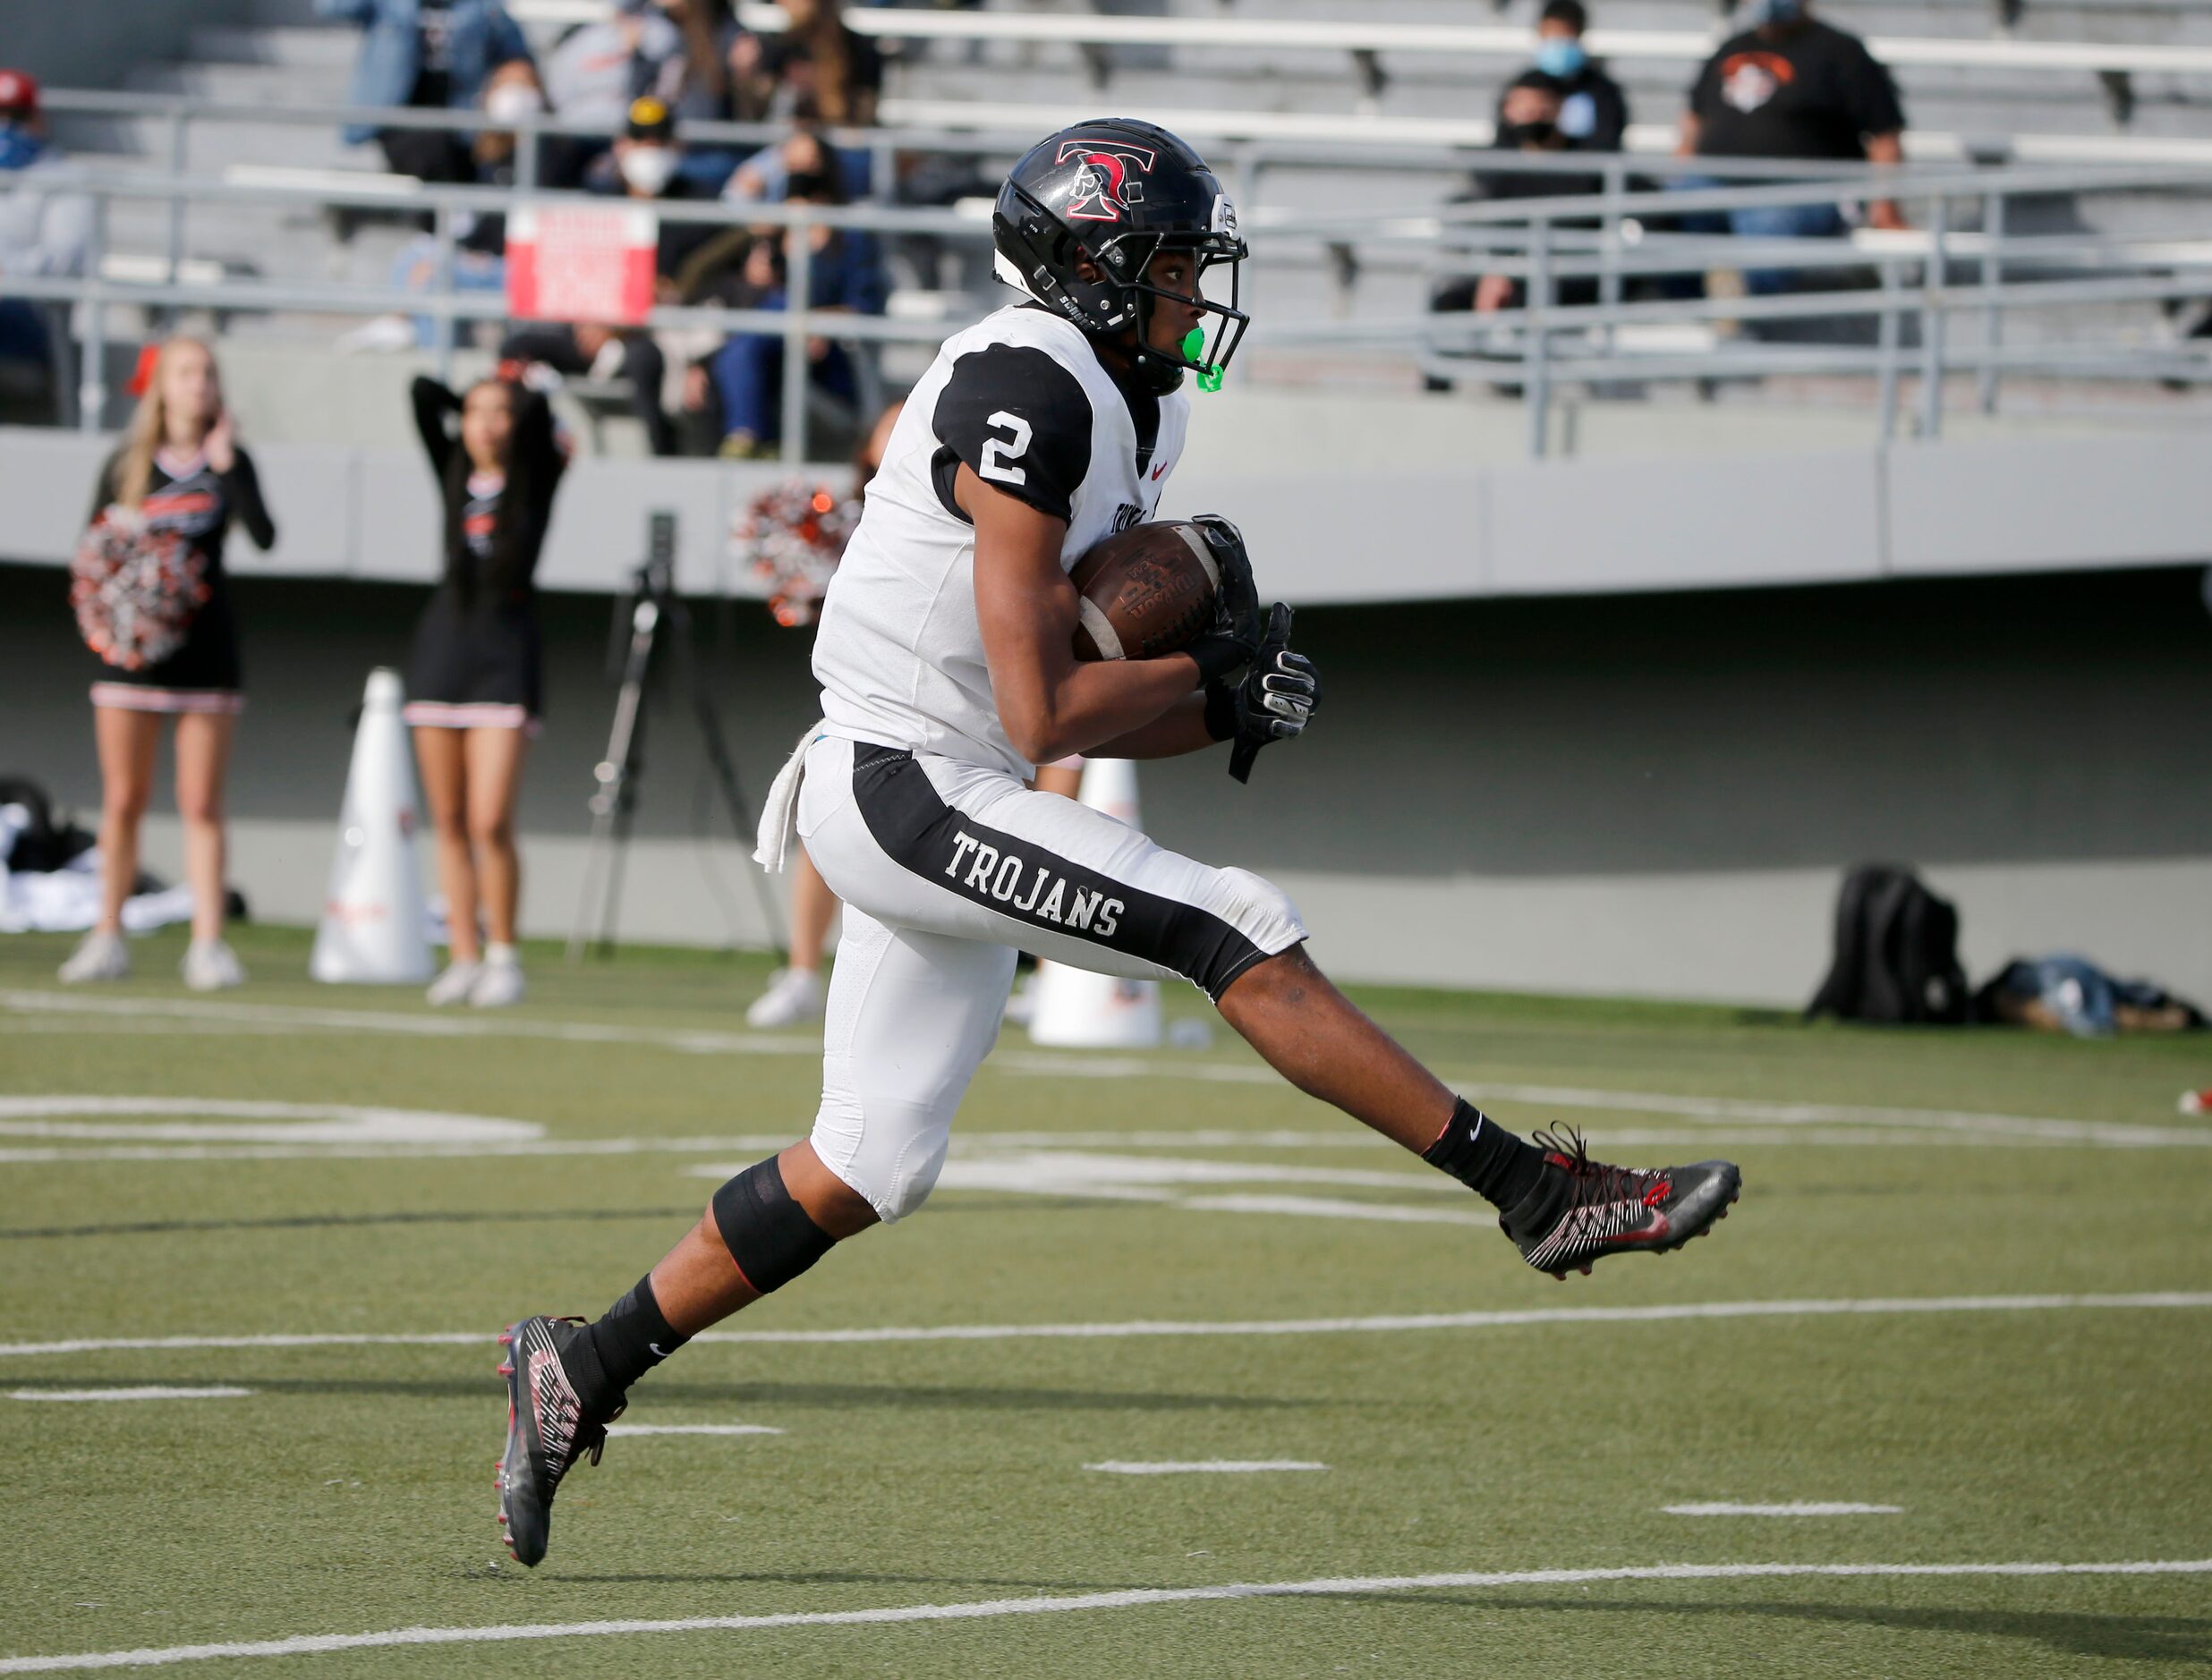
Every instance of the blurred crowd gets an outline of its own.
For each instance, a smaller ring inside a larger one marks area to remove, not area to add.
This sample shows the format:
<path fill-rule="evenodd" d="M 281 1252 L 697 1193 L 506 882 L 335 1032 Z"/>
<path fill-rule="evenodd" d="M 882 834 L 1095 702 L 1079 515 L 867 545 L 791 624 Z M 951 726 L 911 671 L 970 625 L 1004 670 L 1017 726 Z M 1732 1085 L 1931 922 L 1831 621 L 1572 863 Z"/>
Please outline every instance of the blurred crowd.
<path fill-rule="evenodd" d="M 1861 39 L 1815 16 L 1812 0 L 1745 0 L 1731 14 L 1737 28 L 1699 67 L 1674 118 L 1677 157 L 1710 161 L 1710 169 L 1671 174 L 1666 184 L 1682 191 L 1721 186 L 1737 160 L 1862 161 L 1882 166 L 1901 162 L 1905 114 L 1893 77 Z M 1545 0 L 1539 13 L 1531 64 L 1502 89 L 1495 111 L 1494 161 L 1477 172 L 1460 202 L 1594 197 L 1605 190 L 1603 174 L 1568 166 L 1574 155 L 1620 153 L 1632 117 L 1624 90 L 1584 44 L 1591 19 L 1584 0 Z M 1669 219 L 1680 232 L 1767 239 L 1841 237 L 1851 230 L 1842 211 L 1832 203 L 1687 212 Z M 1488 312 L 1520 307 L 1526 296 L 1521 281 L 1501 272 L 1449 284 L 1434 299 L 1436 309 Z M 1790 272 L 1753 268 L 1688 277 L 1688 284 L 1765 295 L 1789 290 L 1797 279 Z M 1587 278 L 1563 282 L 1553 301 L 1573 306 L 1595 302 L 1597 283 Z M 1896 204 L 1877 199 L 1866 206 L 1866 225 L 1887 230 L 1905 225 Z M 1654 284 L 1679 293 L 1686 283 L 1668 276 Z M 1650 191 L 1653 182 L 1629 178 L 1631 190 Z M 1558 225 L 1595 226 L 1595 216 Z"/>
<path fill-rule="evenodd" d="M 889 182 L 872 182 L 871 155 L 836 140 L 874 123 L 886 66 L 876 36 L 850 27 L 841 0 L 784 0 L 785 28 L 763 35 L 743 26 L 731 0 L 609 0 L 606 13 L 535 52 L 500 0 L 315 0 L 319 13 L 361 31 L 349 104 L 480 118 L 471 128 L 356 125 L 346 139 L 378 148 L 388 170 L 431 182 L 512 186 L 521 180 L 651 204 L 738 207 L 733 220 L 659 220 L 655 267 L 659 301 L 778 313 L 790 309 L 795 239 L 806 239 L 806 309 L 859 316 L 882 313 L 892 286 L 882 242 L 865 231 L 743 220 L 742 206 L 778 203 L 835 207 L 869 192 L 905 205 L 944 205 L 991 190 L 965 158 L 899 156 Z M 1664 177 L 1676 189 L 1716 186 L 1740 159 L 1864 160 L 1878 165 L 1901 161 L 1905 116 L 1893 78 L 1861 40 L 1814 15 L 1813 0 L 1741 0 L 1731 19 L 1739 27 L 1699 68 L 1673 118 L 1679 155 L 1711 165 Z M 645 331 L 616 324 L 519 323 L 496 348 L 564 377 L 604 412 L 633 412 L 656 454 L 773 455 L 780 445 L 787 345 L 781 332 Z M 1499 91 L 1491 156 L 1475 171 L 1462 201 L 1595 197 L 1605 177 L 1570 160 L 1623 150 L 1633 115 L 1626 92 L 1585 43 L 1591 20 L 1584 0 L 1543 0 L 1527 65 Z M 91 207 L 65 191 L 0 194 L 0 273 L 81 273 Z M 863 346 L 817 334 L 804 346 L 809 420 L 836 444 L 855 435 L 882 401 Z M 1766 239 L 1842 237 L 1852 225 L 1833 203 L 1696 211 L 1646 221 L 1685 232 Z M 0 300 L 0 412 L 13 390 L 52 386 L 50 314 Z M 52 165 L 32 80 L 0 71 L 0 169 L 26 185 Z M 1766 293 L 1836 279 L 1717 263 L 1705 274 L 1645 277 L 1629 293 Z M 461 290 L 500 293 L 507 281 L 503 217 L 463 217 L 450 283 Z M 1487 313 L 1520 307 L 1527 289 L 1515 275 L 1493 271 L 1444 282 L 1431 299 L 1435 309 Z M 345 335 L 349 349 L 427 347 L 439 329 L 427 315 L 384 317 Z M 394 264 L 397 287 L 424 293 L 443 286 L 444 254 L 426 225 Z M 752 146 L 701 137 L 702 123 L 768 124 L 779 137 Z M 1554 302 L 1596 302 L 1596 282 L 1571 277 L 1555 284 Z M 1896 206 L 1876 199 L 1861 213 L 1868 226 L 1901 227 Z M 527 161 L 515 128 L 543 122 L 581 132 L 537 132 Z M 1596 226 L 1596 209 L 1555 217 L 1557 227 Z M 907 251 L 928 276 L 936 254 Z"/>
<path fill-rule="evenodd" d="M 874 39 L 846 23 L 839 0 L 787 0 L 785 29 L 769 35 L 746 30 L 728 0 L 614 0 L 605 19 L 574 27 L 537 55 L 498 0 L 316 0 L 322 14 L 356 23 L 363 32 L 351 104 L 478 113 L 493 122 L 540 120 L 611 132 L 611 136 L 540 134 L 531 165 L 541 185 L 652 203 L 842 205 L 868 188 L 871 157 L 830 138 L 875 122 L 884 59 Z M 505 336 L 500 354 L 624 394 L 657 454 L 772 455 L 780 444 L 786 342 L 780 334 L 661 332 L 588 324 L 523 324 Z M 891 286 L 881 242 L 871 233 L 827 227 L 662 219 L 656 250 L 656 296 L 663 303 L 780 312 L 789 308 L 795 239 L 806 239 L 807 309 L 864 315 L 882 313 Z M 514 185 L 522 162 L 515 131 L 361 126 L 346 137 L 379 147 L 389 169 L 429 182 Z M 856 424 L 870 404 L 855 347 L 817 335 L 805 344 L 809 409 Z M 455 284 L 490 292 L 504 288 L 506 230 L 499 216 L 483 216 L 464 227 L 455 262 Z M 944 203 L 979 188 L 965 174 L 906 170 L 897 186 L 901 203 Z M 436 328 L 428 318 L 377 320 L 342 341 L 356 350 L 430 344 Z M 395 277 L 403 287 L 426 291 L 438 284 L 439 249 L 427 234 L 401 253 Z M 783 136 L 761 148 L 688 138 L 697 124 L 729 122 L 778 125 Z"/>

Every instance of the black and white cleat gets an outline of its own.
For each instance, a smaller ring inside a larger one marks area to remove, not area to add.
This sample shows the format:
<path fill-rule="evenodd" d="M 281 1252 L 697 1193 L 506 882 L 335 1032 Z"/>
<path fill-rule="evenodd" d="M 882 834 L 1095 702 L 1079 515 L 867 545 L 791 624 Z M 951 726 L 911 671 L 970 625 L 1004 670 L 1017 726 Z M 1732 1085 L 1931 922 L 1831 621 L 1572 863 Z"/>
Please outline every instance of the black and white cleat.
<path fill-rule="evenodd" d="M 1568 1127 L 1561 1133 L 1539 1130 L 1531 1140 L 1547 1152 L 1544 1181 L 1499 1222 L 1529 1265 L 1562 1281 L 1570 1269 L 1587 1275 L 1597 1260 L 1626 1252 L 1668 1253 L 1711 1230 L 1740 1195 L 1741 1175 L 1735 1164 L 1717 1160 L 1653 1170 L 1626 1168 L 1591 1160 L 1581 1135 Z"/>
<path fill-rule="evenodd" d="M 607 1438 L 606 1426 L 624 1409 L 619 1404 L 604 1416 L 589 1416 L 561 1358 L 563 1348 L 582 1333 L 583 1319 L 532 1317 L 515 1323 L 498 1338 L 508 1352 L 498 1370 L 508 1385 L 509 1413 L 505 1448 L 496 1465 L 499 1519 L 510 1553 L 526 1566 L 535 1566 L 547 1553 L 551 1503 L 565 1474 L 582 1456 L 598 1464 Z"/>

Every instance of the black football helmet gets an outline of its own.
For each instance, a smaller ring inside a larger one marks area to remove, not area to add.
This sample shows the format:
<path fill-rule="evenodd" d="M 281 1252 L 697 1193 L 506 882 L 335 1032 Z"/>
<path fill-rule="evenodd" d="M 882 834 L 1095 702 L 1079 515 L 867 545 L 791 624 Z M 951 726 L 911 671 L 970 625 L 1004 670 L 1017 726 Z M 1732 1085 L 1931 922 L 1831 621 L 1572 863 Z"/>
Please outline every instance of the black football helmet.
<path fill-rule="evenodd" d="M 1235 208 L 1211 169 L 1187 143 L 1157 124 L 1110 117 L 1066 128 L 1032 148 L 1013 168 L 996 199 L 993 220 L 996 271 L 1001 279 L 1062 315 L 1087 335 L 1104 336 L 1136 328 L 1135 369 L 1149 388 L 1163 394 L 1178 388 L 1186 371 L 1196 372 L 1201 389 L 1216 389 L 1249 323 L 1238 306 L 1238 267 L 1249 252 L 1238 233 Z M 1161 352 L 1147 342 L 1153 298 L 1176 296 L 1148 282 L 1147 265 L 1163 250 L 1187 250 L 1195 256 L 1202 296 L 1174 301 L 1197 303 L 1212 323 L 1194 330 L 1177 352 Z M 1098 277 L 1082 279 L 1076 268 L 1086 259 Z M 1218 296 L 1222 268 L 1227 270 L 1226 301 Z"/>

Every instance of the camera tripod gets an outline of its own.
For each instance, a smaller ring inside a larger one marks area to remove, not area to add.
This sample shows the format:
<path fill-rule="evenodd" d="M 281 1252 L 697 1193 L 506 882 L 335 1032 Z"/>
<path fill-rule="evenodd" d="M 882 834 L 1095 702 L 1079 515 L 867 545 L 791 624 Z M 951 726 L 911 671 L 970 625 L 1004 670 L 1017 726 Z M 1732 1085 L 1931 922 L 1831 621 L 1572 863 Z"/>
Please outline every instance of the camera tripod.
<path fill-rule="evenodd" d="M 634 571 L 628 596 L 616 604 L 614 642 L 623 648 L 614 720 L 606 753 L 595 768 L 596 788 L 589 802 L 592 823 L 577 912 L 567 946 L 567 960 L 577 962 L 587 946 L 594 898 L 599 904 L 598 952 L 603 956 L 613 952 L 631 827 L 645 768 L 646 693 L 663 627 L 670 631 L 674 655 L 719 792 L 742 848 L 749 853 L 756 826 L 710 695 L 692 653 L 690 613 L 673 585 L 676 519 L 670 512 L 651 514 L 648 559 Z M 786 947 L 780 907 L 765 875 L 751 870 L 765 926 L 780 958 Z M 629 622 L 626 646 L 621 644 L 624 617 Z"/>

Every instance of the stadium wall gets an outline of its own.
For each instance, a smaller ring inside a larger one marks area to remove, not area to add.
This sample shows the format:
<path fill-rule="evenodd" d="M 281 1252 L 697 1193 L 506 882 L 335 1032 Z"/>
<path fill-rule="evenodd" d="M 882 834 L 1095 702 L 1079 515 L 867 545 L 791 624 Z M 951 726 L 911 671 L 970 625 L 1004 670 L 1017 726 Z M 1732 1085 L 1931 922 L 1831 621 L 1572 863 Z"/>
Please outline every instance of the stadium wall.
<path fill-rule="evenodd" d="M 1962 905 L 1968 961 L 1978 980 L 2010 955 L 2072 949 L 2212 1000 L 2212 628 L 2194 572 L 2174 570 L 1307 610 L 1300 627 L 1329 678 L 1328 712 L 1308 742 L 1268 755 L 1242 791 L 1210 759 L 1145 767 L 1146 826 L 1167 844 L 1271 873 L 1302 904 L 1323 959 L 1349 978 L 1790 1005 L 1808 996 L 1825 967 L 1837 873 L 1859 860 L 1909 860 Z M 371 665 L 403 662 L 420 586 L 253 578 L 238 588 L 251 694 L 233 789 L 237 880 L 265 919 L 311 921 L 328 870 L 360 684 Z M 739 846 L 727 839 L 691 718 L 665 695 L 657 707 L 624 918 L 630 937 L 702 943 L 762 938 Z M 565 934 L 575 908 L 591 785 L 611 714 L 607 597 L 548 595 L 549 718 L 525 785 L 526 931 Z M 97 804 L 84 654 L 70 632 L 61 574 L 48 566 L 0 566 L 0 772 L 27 772 L 87 811 Z M 813 713 L 804 633 L 778 630 L 754 602 L 700 603 L 694 640 L 754 797 Z M 179 859 L 173 824 L 156 819 L 148 862 L 174 875 Z"/>

